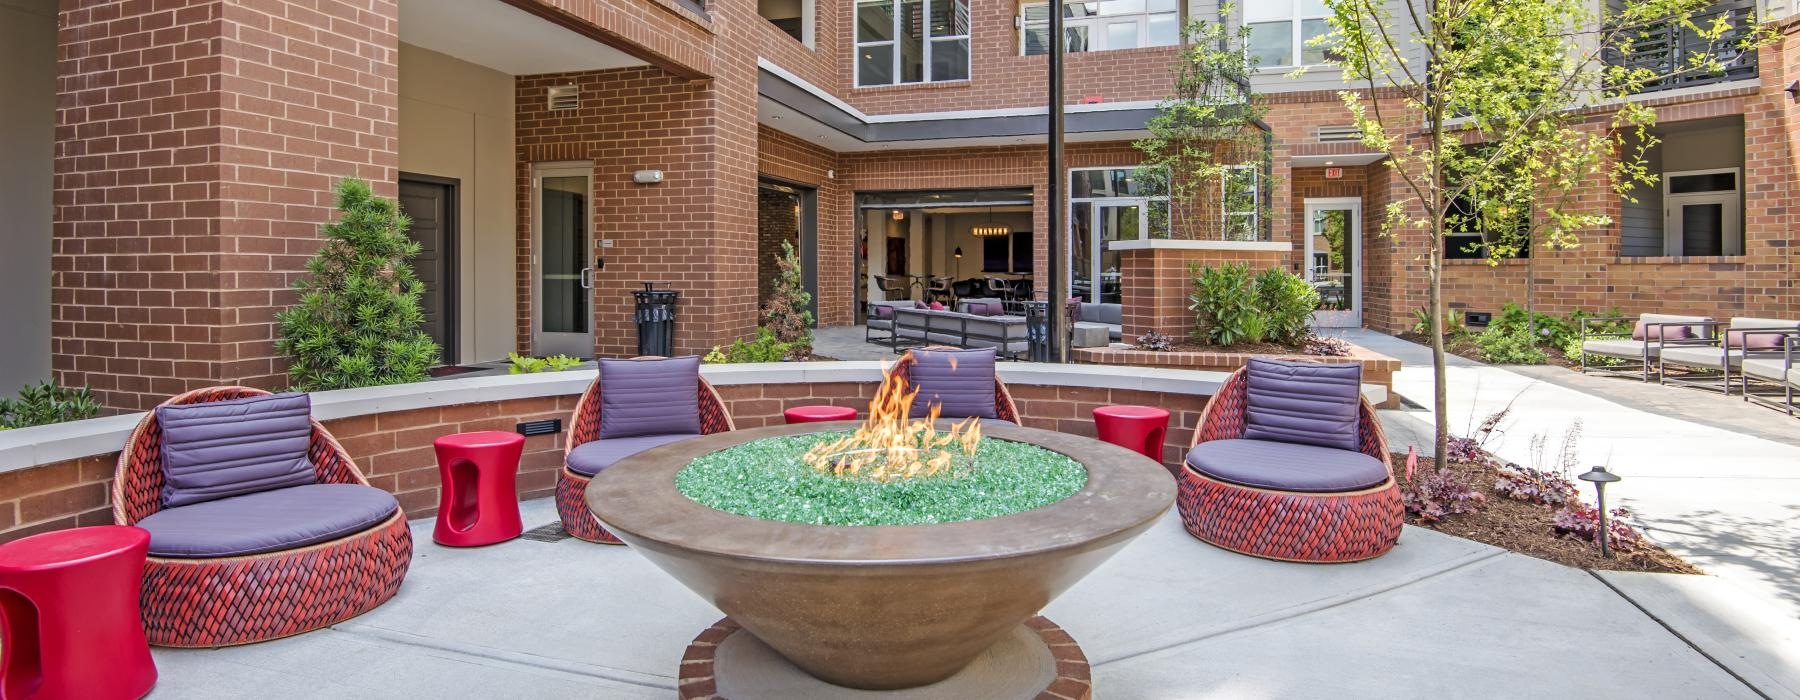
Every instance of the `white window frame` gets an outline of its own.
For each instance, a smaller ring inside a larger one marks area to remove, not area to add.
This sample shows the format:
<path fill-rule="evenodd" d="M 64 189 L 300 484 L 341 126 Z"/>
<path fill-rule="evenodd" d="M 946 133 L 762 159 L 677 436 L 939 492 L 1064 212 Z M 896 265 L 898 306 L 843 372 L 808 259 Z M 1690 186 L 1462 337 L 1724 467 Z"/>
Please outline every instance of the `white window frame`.
<path fill-rule="evenodd" d="M 1689 257 L 1684 248 L 1684 232 L 1679 212 L 1682 206 L 1691 205 L 1720 204 L 1724 229 L 1721 233 L 1721 256 L 1743 256 L 1742 208 L 1743 176 L 1740 167 L 1710 169 L 1668 172 L 1662 174 L 1664 214 L 1664 255 L 1671 257 Z M 1687 193 L 1670 193 L 1672 180 L 1677 177 L 1731 173 L 1734 177 L 1734 189 Z"/>
<path fill-rule="evenodd" d="M 861 7 L 866 0 L 851 0 L 851 10 L 854 84 L 858 88 L 870 88 L 941 83 L 967 82 L 972 75 L 973 43 L 970 33 L 939 36 L 931 34 L 930 0 L 920 3 L 925 16 L 921 21 L 926 35 L 921 43 L 923 79 L 917 82 L 903 82 L 900 44 L 903 22 L 900 0 L 885 0 L 892 9 L 893 24 L 889 40 L 867 42 L 855 41 Z M 935 42 L 961 39 L 965 44 L 965 77 L 953 79 L 933 79 L 932 53 Z M 891 70 L 892 82 L 879 84 L 864 84 L 861 77 L 861 53 L 864 48 L 885 46 L 891 49 Z M 978 0 L 962 0 L 969 15 L 967 23 L 971 32 L 974 22 L 972 5 Z"/>
<path fill-rule="evenodd" d="M 1255 164 L 1238 164 L 1224 166 L 1225 173 L 1220 177 L 1221 187 L 1220 193 L 1221 227 L 1220 231 L 1221 239 L 1225 238 L 1226 233 L 1232 230 L 1231 223 L 1233 217 L 1248 217 L 1252 240 L 1260 240 L 1260 217 L 1261 195 L 1260 168 Z M 1251 206 L 1250 211 L 1234 211 L 1227 208 L 1230 197 L 1229 186 L 1233 180 L 1232 171 L 1246 171 L 1250 172 Z"/>
<path fill-rule="evenodd" d="M 1145 10 L 1133 13 L 1100 14 L 1090 17 L 1064 19 L 1065 32 L 1076 27 L 1087 27 L 1088 47 L 1083 53 L 1180 45 L 1182 40 L 1181 33 L 1183 8 L 1184 2 L 1176 2 L 1175 10 L 1151 12 L 1147 9 L 1149 0 L 1145 0 Z M 1134 18 L 1139 40 L 1136 46 L 1116 49 L 1106 46 L 1104 27 L 1122 22 Z M 1177 27 L 1176 43 L 1172 44 L 1147 44 L 1150 18 L 1174 14 Z M 1017 18 L 1019 56 L 1027 55 L 1027 31 L 1037 24 L 1026 19 L 1026 7 L 1044 6 L 1046 10 L 1044 29 L 1048 32 L 1048 10 L 1051 0 L 1024 0 L 1019 4 Z M 1059 0 L 1066 3 L 1079 0 Z"/>
<path fill-rule="evenodd" d="M 1308 15 L 1302 13 L 1302 4 L 1307 0 L 1246 0 L 1245 5 L 1240 5 L 1238 11 L 1244 28 L 1252 25 L 1285 22 L 1289 24 L 1291 51 L 1289 58 L 1290 63 L 1271 65 L 1257 65 L 1256 70 L 1276 70 L 1289 71 L 1297 69 L 1332 65 L 1329 60 L 1311 64 L 1304 63 L 1305 49 L 1303 27 L 1305 21 L 1326 19 L 1330 16 L 1329 12 Z M 1248 6 L 1252 3 L 1263 5 L 1271 5 L 1284 4 L 1288 5 L 1285 19 L 1266 19 L 1253 22 L 1248 19 Z M 1251 44 L 1246 40 L 1244 48 L 1246 55 L 1251 55 Z"/>

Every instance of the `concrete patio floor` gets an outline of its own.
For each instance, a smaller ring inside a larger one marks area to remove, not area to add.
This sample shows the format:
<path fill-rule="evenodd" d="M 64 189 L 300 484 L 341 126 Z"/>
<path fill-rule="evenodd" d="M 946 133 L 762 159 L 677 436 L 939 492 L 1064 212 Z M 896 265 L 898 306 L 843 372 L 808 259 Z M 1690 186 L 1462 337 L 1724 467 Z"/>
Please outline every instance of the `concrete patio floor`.
<path fill-rule="evenodd" d="M 1097 698 L 1284 697 L 1758 697 L 1793 697 L 1800 666 L 1765 649 L 1782 630 L 1697 626 L 1679 637 L 1645 611 L 1669 610 L 1668 620 L 1708 596 L 1708 577 L 1636 576 L 1615 587 L 1585 572 L 1412 527 L 1389 556 L 1361 564 L 1322 566 L 1263 561 L 1218 550 L 1188 537 L 1173 511 L 1142 537 L 1044 611 L 1082 644 L 1092 665 Z M 332 628 L 256 645 L 212 650 L 156 650 L 162 675 L 153 698 L 422 698 L 427 697 L 592 698 L 672 697 L 675 673 L 687 643 L 721 614 L 627 547 L 519 540 L 479 549 L 448 549 L 430 543 L 431 520 L 412 524 L 417 546 L 413 568 L 398 596 L 381 608 Z M 555 521 L 552 503 L 538 499 L 522 504 L 527 528 Z"/>

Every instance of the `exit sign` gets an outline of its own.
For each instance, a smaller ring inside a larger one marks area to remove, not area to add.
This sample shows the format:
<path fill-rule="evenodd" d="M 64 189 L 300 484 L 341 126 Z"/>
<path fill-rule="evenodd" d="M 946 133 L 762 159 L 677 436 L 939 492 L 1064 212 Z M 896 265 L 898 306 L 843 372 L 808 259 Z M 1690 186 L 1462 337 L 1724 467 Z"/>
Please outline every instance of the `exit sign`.
<path fill-rule="evenodd" d="M 1329 167 L 1324 170 L 1326 180 L 1327 179 L 1340 179 L 1343 174 L 1343 169 L 1340 167 Z"/>

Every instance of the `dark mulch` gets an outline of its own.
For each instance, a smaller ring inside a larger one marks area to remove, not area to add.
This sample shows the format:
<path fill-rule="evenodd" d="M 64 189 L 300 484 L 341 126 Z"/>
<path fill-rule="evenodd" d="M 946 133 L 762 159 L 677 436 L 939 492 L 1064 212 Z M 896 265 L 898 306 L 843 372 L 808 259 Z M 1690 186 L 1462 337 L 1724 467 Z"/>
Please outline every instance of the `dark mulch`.
<path fill-rule="evenodd" d="M 1552 528 L 1554 510 L 1546 506 L 1511 499 L 1495 493 L 1493 489 L 1497 474 L 1496 467 L 1454 461 L 1450 469 L 1487 498 L 1476 513 L 1450 515 L 1435 523 L 1424 523 L 1409 515 L 1408 523 L 1576 568 L 1659 573 L 1702 574 L 1701 570 L 1677 556 L 1646 540 L 1631 552 L 1614 551 L 1614 559 L 1603 558 L 1596 543 L 1557 536 Z M 1434 463 L 1431 458 L 1421 456 L 1415 473 L 1427 474 Z M 1404 471 L 1405 454 L 1395 455 L 1396 472 Z"/>

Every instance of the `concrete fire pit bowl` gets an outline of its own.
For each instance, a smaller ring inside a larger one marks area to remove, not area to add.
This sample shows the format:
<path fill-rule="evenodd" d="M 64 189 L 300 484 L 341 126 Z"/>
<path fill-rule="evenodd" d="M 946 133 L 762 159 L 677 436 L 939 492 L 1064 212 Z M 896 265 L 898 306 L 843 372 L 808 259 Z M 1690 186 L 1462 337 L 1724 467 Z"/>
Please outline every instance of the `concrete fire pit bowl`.
<path fill-rule="evenodd" d="M 701 505 L 677 490 L 675 475 L 697 457 L 762 438 L 853 429 L 857 422 L 774 426 L 706 435 L 655 448 L 625 459 L 599 474 L 587 488 L 587 504 L 605 527 L 800 668 L 829 683 L 859 689 L 899 689 L 934 683 L 954 674 L 1149 527 L 1174 501 L 1176 485 L 1164 467 L 1130 450 L 1080 436 L 1004 425 L 983 425 L 985 437 L 1033 444 L 1072 458 L 1087 469 L 1087 483 L 1071 497 L 1037 509 L 989 519 L 924 525 L 860 526 L 809 525 L 740 516 Z"/>

